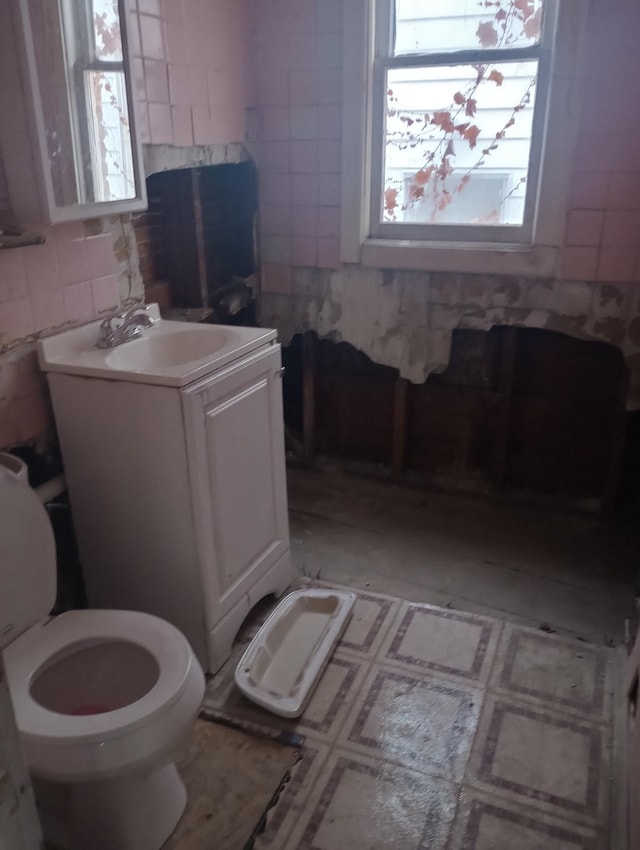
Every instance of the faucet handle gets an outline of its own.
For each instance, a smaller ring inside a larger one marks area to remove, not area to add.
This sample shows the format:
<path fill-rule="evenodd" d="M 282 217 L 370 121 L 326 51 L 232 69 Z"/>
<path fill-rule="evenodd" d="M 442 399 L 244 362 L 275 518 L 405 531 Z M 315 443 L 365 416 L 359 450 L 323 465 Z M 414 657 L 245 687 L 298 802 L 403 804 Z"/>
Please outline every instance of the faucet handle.
<path fill-rule="evenodd" d="M 151 327 L 155 323 L 155 319 L 149 314 L 149 305 L 138 305 L 125 312 L 121 317 L 123 327 L 127 326 L 129 322 L 135 319 L 142 320 L 142 324 L 147 327 Z"/>
<path fill-rule="evenodd" d="M 112 322 L 114 318 L 121 318 L 117 315 L 113 315 L 107 317 L 102 320 L 99 326 L 98 333 L 97 347 L 102 348 L 110 347 L 115 335 L 115 334 Z"/>
<path fill-rule="evenodd" d="M 155 320 L 149 313 L 149 305 L 139 305 L 125 312 L 104 318 L 99 325 L 97 345 L 98 348 L 112 348 L 126 341 L 139 337 L 141 333 L 141 326 L 150 327 L 155 324 Z"/>
<path fill-rule="evenodd" d="M 144 312 L 144 313 L 148 313 L 149 305 L 143 304 L 145 305 L 138 305 L 131 308 L 120 315 L 120 317 L 126 321 L 134 316 Z"/>

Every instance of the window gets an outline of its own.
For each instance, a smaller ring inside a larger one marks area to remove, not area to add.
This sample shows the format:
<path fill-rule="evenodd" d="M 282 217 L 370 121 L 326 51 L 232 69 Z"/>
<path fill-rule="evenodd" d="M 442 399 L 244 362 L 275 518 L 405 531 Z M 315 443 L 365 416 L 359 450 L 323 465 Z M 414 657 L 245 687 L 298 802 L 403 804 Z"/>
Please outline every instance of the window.
<path fill-rule="evenodd" d="M 579 100 L 576 94 L 585 21 L 585 4 L 579 0 L 354 0 L 345 11 L 345 102 L 343 136 L 343 260 L 385 267 L 461 271 L 496 271 L 552 275 L 563 235 L 567 191 L 577 131 Z"/>
<path fill-rule="evenodd" d="M 136 190 L 126 85 L 118 0 L 64 0 L 62 5 L 70 99 L 70 109 L 73 127 L 73 143 L 78 165 L 77 182 L 83 194 L 81 201 L 108 201 L 135 198 Z"/>
<path fill-rule="evenodd" d="M 535 120 L 545 107 L 548 58 L 547 43 L 552 41 L 551 0 L 379 0 L 376 21 L 376 54 L 374 68 L 374 136 L 379 148 L 373 151 L 372 202 L 372 232 L 377 235 L 443 239 L 464 238 L 473 241 L 526 241 L 530 239 L 544 120 Z"/>

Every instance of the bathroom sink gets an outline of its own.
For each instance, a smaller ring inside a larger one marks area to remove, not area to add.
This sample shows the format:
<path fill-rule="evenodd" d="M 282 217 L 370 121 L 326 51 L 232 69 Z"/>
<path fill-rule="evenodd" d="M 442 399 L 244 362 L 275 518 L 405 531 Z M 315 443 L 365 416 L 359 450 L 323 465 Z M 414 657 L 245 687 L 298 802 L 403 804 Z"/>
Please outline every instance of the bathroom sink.
<path fill-rule="evenodd" d="M 228 345 L 233 336 L 233 329 L 228 330 L 215 326 L 207 326 L 205 332 L 200 328 L 180 329 L 155 335 L 152 329 L 142 337 L 109 350 L 105 359 L 107 365 L 111 368 L 125 370 L 151 370 L 179 366 L 208 357 Z"/>
<path fill-rule="evenodd" d="M 152 327 L 143 329 L 140 336 L 115 347 L 103 349 L 96 346 L 100 322 L 94 322 L 38 341 L 39 366 L 46 372 L 54 372 L 98 378 L 175 386 L 184 386 L 267 344 L 276 342 L 276 331 L 268 329 L 162 320 L 157 304 L 148 305 L 147 314 L 155 320 Z"/>

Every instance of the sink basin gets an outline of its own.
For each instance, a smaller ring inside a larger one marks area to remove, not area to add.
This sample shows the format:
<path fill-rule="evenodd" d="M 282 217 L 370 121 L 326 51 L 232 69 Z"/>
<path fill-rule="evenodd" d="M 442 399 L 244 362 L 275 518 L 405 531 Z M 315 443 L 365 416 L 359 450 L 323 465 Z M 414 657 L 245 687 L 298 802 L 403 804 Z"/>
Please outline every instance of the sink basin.
<path fill-rule="evenodd" d="M 192 328 L 164 333 L 157 336 L 153 335 L 153 330 L 146 336 L 124 344 L 114 349 L 109 350 L 105 358 L 107 366 L 117 369 L 130 370 L 154 370 L 181 365 L 209 357 L 227 345 L 232 337 L 232 331 L 210 325 L 211 331 L 207 333 L 198 328 Z"/>
<path fill-rule="evenodd" d="M 154 326 L 143 329 L 140 337 L 110 349 L 96 348 L 100 321 L 78 327 L 38 341 L 39 366 L 46 372 L 55 372 L 88 377 L 172 386 L 185 386 L 238 359 L 263 346 L 276 341 L 276 331 L 268 329 L 162 320 L 157 304 L 148 305 L 148 315 L 154 319 Z"/>

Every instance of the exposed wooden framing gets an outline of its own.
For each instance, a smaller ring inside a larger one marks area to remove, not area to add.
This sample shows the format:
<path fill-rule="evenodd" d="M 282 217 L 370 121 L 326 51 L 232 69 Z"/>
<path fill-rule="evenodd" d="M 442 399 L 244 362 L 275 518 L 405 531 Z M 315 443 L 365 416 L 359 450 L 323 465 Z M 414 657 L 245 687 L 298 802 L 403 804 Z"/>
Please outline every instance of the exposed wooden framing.
<path fill-rule="evenodd" d="M 573 339 L 555 331 L 502 326 L 477 339 L 473 330 L 458 334 L 448 370 L 419 386 L 400 380 L 396 369 L 373 363 L 351 345 L 319 341 L 316 335 L 299 336 L 291 366 L 296 380 L 296 396 L 289 399 L 289 414 L 304 436 L 297 454 L 310 463 L 319 450 L 353 465 L 371 464 L 370 468 L 385 469 L 392 481 L 424 480 L 446 489 L 502 494 L 507 488 L 511 499 L 532 503 L 590 512 L 609 512 L 615 504 L 623 436 L 626 368 L 618 351 L 605 343 Z"/>
<path fill-rule="evenodd" d="M 615 512 L 618 489 L 627 428 L 626 406 L 629 383 L 628 372 L 625 380 L 621 382 L 615 413 L 616 417 L 616 423 L 612 443 L 609 470 L 602 503 L 602 511 L 605 515 L 612 516 Z"/>
<path fill-rule="evenodd" d="M 196 242 L 198 266 L 199 285 L 201 298 L 201 307 L 209 307 L 209 299 L 207 281 L 206 256 L 205 249 L 202 204 L 200 185 L 200 169 L 191 169 L 191 180 L 193 196 L 194 218 Z"/>
<path fill-rule="evenodd" d="M 498 394 L 499 413 L 495 433 L 495 437 L 492 481 L 494 488 L 499 489 L 503 487 L 506 481 L 507 472 L 513 401 L 512 397 L 515 371 L 517 339 L 518 331 L 517 327 L 505 327 L 500 363 Z"/>
<path fill-rule="evenodd" d="M 404 471 L 406 446 L 407 410 L 408 380 L 402 378 L 398 378 L 395 387 L 393 418 L 392 451 L 391 454 L 391 471 L 394 478 L 400 477 Z"/>
<path fill-rule="evenodd" d="M 303 336 L 302 356 L 303 360 L 303 426 L 304 448 L 304 459 L 307 464 L 311 464 L 315 456 L 315 425 L 316 421 L 315 398 L 315 389 L 317 362 L 317 339 L 314 332 L 306 332 Z"/>

